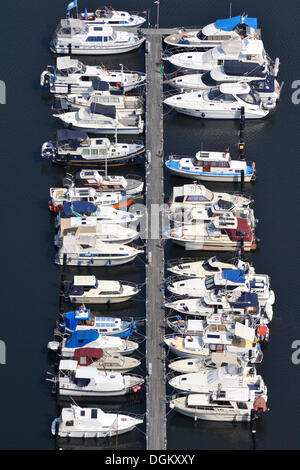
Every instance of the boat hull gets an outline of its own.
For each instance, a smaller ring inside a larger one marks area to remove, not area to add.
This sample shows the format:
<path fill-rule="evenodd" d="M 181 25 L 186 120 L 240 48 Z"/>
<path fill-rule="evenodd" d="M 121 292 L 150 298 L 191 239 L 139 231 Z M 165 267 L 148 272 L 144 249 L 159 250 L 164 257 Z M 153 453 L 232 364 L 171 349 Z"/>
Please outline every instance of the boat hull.
<path fill-rule="evenodd" d="M 179 170 L 170 166 L 166 165 L 171 174 L 172 174 L 194 180 L 206 181 L 221 182 L 241 182 L 241 174 L 230 174 L 226 175 L 210 173 L 206 172 L 201 173 L 197 172 Z M 244 182 L 250 182 L 253 178 L 253 173 L 249 175 L 244 175 Z"/>
<path fill-rule="evenodd" d="M 113 429 L 102 431 L 90 430 L 92 431 L 72 431 L 68 432 L 62 431 L 58 429 L 57 436 L 61 438 L 107 438 L 126 433 L 131 431 L 136 427 L 135 423 L 127 428 L 123 429 L 119 429 L 117 430 Z"/>
<path fill-rule="evenodd" d="M 130 300 L 134 294 L 130 295 L 129 295 L 117 297 L 103 297 L 99 298 L 95 297 L 80 296 L 80 297 L 71 296 L 69 297 L 71 302 L 77 304 L 110 304 L 121 303 Z"/>
<path fill-rule="evenodd" d="M 177 112 L 186 115 L 203 119 L 241 119 L 241 113 L 240 108 L 233 110 L 212 110 L 203 108 L 199 110 L 188 109 L 172 106 Z M 245 119 L 260 119 L 265 117 L 268 113 L 268 111 L 256 111 L 250 112 L 245 108 Z"/>
<path fill-rule="evenodd" d="M 204 410 L 191 409 L 191 410 L 175 405 L 174 410 L 179 413 L 184 415 L 195 419 L 199 419 L 207 421 L 232 422 L 250 422 L 250 413 L 248 412 L 239 415 L 236 411 L 234 411 L 227 413 L 220 411 L 221 412 L 216 412 Z"/>

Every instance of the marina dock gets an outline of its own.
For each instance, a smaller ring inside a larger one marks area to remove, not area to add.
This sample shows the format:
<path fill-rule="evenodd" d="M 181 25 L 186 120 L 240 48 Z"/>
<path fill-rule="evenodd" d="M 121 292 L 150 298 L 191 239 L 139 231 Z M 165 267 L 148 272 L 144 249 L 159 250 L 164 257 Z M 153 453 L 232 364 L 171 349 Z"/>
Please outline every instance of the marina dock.
<path fill-rule="evenodd" d="M 164 333 L 163 325 L 164 321 L 164 248 L 162 242 L 161 231 L 162 231 L 159 208 L 164 203 L 163 180 L 163 113 L 162 100 L 163 74 L 161 73 L 162 35 L 160 30 L 145 30 L 146 36 L 146 71 L 147 75 L 146 96 L 146 152 L 147 156 L 146 173 L 146 204 L 148 217 L 147 234 L 146 297 L 146 317 L 147 333 L 146 348 L 147 378 L 146 398 L 147 402 L 146 446 L 148 450 L 162 450 L 166 449 L 165 363 L 165 351 L 162 346 Z"/>

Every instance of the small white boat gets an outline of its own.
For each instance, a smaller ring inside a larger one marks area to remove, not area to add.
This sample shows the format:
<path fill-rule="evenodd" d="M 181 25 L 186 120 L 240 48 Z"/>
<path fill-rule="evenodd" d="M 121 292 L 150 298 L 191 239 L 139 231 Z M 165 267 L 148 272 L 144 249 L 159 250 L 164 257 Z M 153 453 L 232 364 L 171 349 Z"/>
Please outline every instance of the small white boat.
<path fill-rule="evenodd" d="M 129 91 L 138 86 L 142 85 L 145 81 L 146 75 L 140 72 L 125 71 L 122 64 L 120 70 L 109 70 L 103 65 L 95 65 L 90 66 L 84 64 L 78 60 L 67 57 L 57 57 L 56 66 L 48 65 L 46 69 L 42 73 L 40 79 L 41 86 L 49 86 L 50 93 L 57 95 L 75 93 L 85 93 L 90 90 L 96 80 L 109 83 L 110 90 L 118 90 L 121 88 L 125 91 Z"/>
<path fill-rule="evenodd" d="M 229 364 L 212 370 L 206 370 L 178 375 L 169 380 L 169 385 L 180 392 L 197 393 L 210 393 L 218 390 L 218 388 L 229 390 L 236 389 L 250 389 L 255 391 L 255 396 L 261 396 L 267 401 L 267 388 L 261 376 L 257 374 L 254 367 L 240 367 L 233 364 Z"/>
<path fill-rule="evenodd" d="M 195 359 L 191 358 L 187 359 L 176 359 L 169 362 L 168 366 L 172 371 L 184 374 L 192 373 L 196 372 L 207 371 L 221 367 L 227 364 L 235 364 L 241 367 L 243 364 L 241 360 L 237 355 L 230 353 L 213 353 L 205 359 Z"/>
<path fill-rule="evenodd" d="M 225 422 L 250 422 L 253 416 L 254 409 L 254 418 L 258 418 L 263 412 L 267 411 L 266 402 L 263 397 L 255 397 L 255 390 L 247 389 L 238 389 L 213 391 L 212 393 L 202 393 L 200 394 L 194 393 L 172 398 L 169 404 L 170 408 L 183 415 L 194 418 L 194 420 L 201 419 L 203 420 Z"/>
<path fill-rule="evenodd" d="M 78 362 L 78 366 L 83 367 L 91 366 L 95 367 L 100 370 L 105 370 L 116 371 L 121 373 L 125 373 L 130 371 L 135 368 L 141 365 L 141 363 L 138 359 L 126 356 L 119 353 L 109 352 L 108 350 L 104 350 L 100 348 L 87 348 L 80 348 L 75 350 L 74 355 L 74 360 Z"/>
<path fill-rule="evenodd" d="M 164 336 L 164 342 L 169 349 L 177 356 L 184 358 L 198 358 L 203 359 L 215 352 L 227 352 L 236 354 L 243 360 L 252 363 L 261 363 L 263 356 L 260 346 L 255 341 L 255 329 L 247 326 L 237 321 L 233 330 L 224 325 L 216 325 L 212 324 L 206 327 L 202 335 L 179 335 L 173 334 Z"/>
<path fill-rule="evenodd" d="M 166 167 L 172 174 L 195 180 L 219 182 L 241 182 L 243 171 L 243 178 L 244 182 L 249 182 L 255 180 L 256 176 L 255 162 L 248 162 L 241 160 L 232 160 L 229 151 L 222 152 L 208 151 L 198 151 L 194 157 L 189 157 L 173 155 L 169 156 L 165 163 Z"/>
<path fill-rule="evenodd" d="M 198 277 L 209 276 L 218 272 L 222 272 L 224 268 L 225 269 L 244 269 L 246 272 L 249 268 L 249 264 L 245 262 L 238 259 L 236 260 L 228 260 L 224 261 L 215 256 L 209 258 L 204 260 L 182 259 L 178 259 L 168 262 L 167 269 L 169 271 L 176 275 L 182 276 L 193 277 Z"/>
<path fill-rule="evenodd" d="M 171 211 L 174 212 L 178 209 L 186 209 L 196 207 L 210 208 L 221 200 L 224 201 L 224 205 L 228 206 L 226 209 L 227 211 L 230 207 L 225 203 L 229 203 L 237 209 L 243 209 L 247 208 L 251 205 L 252 201 L 251 197 L 245 194 L 221 192 L 215 191 L 214 192 L 210 190 L 203 185 L 197 184 L 196 182 L 193 184 L 187 184 L 180 186 L 174 186 L 170 195 L 168 203 Z"/>
<path fill-rule="evenodd" d="M 266 117 L 270 111 L 270 107 L 265 106 L 257 92 L 247 83 L 222 83 L 221 85 L 205 91 L 191 91 L 171 96 L 165 99 L 164 103 L 176 110 L 177 112 L 194 117 L 205 119 L 241 119 L 241 109 L 244 108 L 244 113 L 245 119 L 260 119 Z"/>
<path fill-rule="evenodd" d="M 59 249 L 55 257 L 55 263 L 59 265 L 74 266 L 93 266 L 110 267 L 122 265 L 133 261 L 139 254 L 143 253 L 143 250 L 139 250 L 130 246 L 104 242 L 98 239 L 93 235 L 65 235 L 62 240 L 62 245 Z"/>
<path fill-rule="evenodd" d="M 144 101 L 142 96 L 132 95 L 125 95 L 122 89 L 109 91 L 109 83 L 99 81 L 95 81 L 88 93 L 74 94 L 68 94 L 60 98 L 60 105 L 63 110 L 73 111 L 82 108 L 89 108 L 92 103 L 96 103 L 106 105 L 113 106 L 120 111 L 125 111 L 134 115 L 142 115 L 144 112 Z"/>
<path fill-rule="evenodd" d="M 274 64 L 267 55 L 262 41 L 251 37 L 243 39 L 237 37 L 235 38 L 223 41 L 219 46 L 210 49 L 204 52 L 193 51 L 178 53 L 166 58 L 167 60 L 174 65 L 186 69 L 204 71 L 208 71 L 218 66 L 223 65 L 225 60 L 233 60 L 250 63 L 257 63 L 262 66 L 267 66 L 271 71 Z"/>
<path fill-rule="evenodd" d="M 234 38 L 255 37 L 256 39 L 260 38 L 260 31 L 257 24 L 257 18 L 251 18 L 246 15 L 242 15 L 231 18 L 217 20 L 213 23 L 211 23 L 200 29 L 196 30 L 180 29 L 165 38 L 164 41 L 168 45 L 186 49 L 209 49 L 221 45 L 223 41 Z"/>
<path fill-rule="evenodd" d="M 84 12 L 79 14 L 79 19 L 85 23 L 95 25 L 106 25 L 117 28 L 139 28 L 145 23 L 146 19 L 145 17 L 140 15 L 144 15 L 148 12 L 143 10 L 139 15 L 125 11 L 121 11 L 113 9 L 112 7 L 105 6 L 102 8 L 98 9 L 94 12 L 87 12 L 87 10 Z"/>
<path fill-rule="evenodd" d="M 48 342 L 48 347 L 49 351 L 55 352 L 60 354 L 62 358 L 73 359 L 76 352 L 80 349 L 90 350 L 95 348 L 103 350 L 107 354 L 113 354 L 130 355 L 139 348 L 138 343 L 127 339 L 123 339 L 119 337 L 108 335 L 102 335 L 94 329 L 90 329 L 88 330 L 76 330 L 66 337 L 64 337 L 59 341 L 52 341 Z"/>
<path fill-rule="evenodd" d="M 63 242 L 63 238 L 67 235 L 72 235 L 76 237 L 85 236 L 93 237 L 96 240 L 112 244 L 127 244 L 139 238 L 140 235 L 138 231 L 133 228 L 130 228 L 120 224 L 112 223 L 108 221 L 98 220 L 97 217 L 72 217 L 68 218 L 61 218 L 58 231 L 54 238 L 54 245 L 61 248 Z"/>
<path fill-rule="evenodd" d="M 140 47 L 146 38 L 138 31 L 134 32 L 115 30 L 110 26 L 103 25 L 101 26 L 94 26 L 85 23 L 78 19 L 69 18 L 61 20 L 50 43 L 50 50 L 54 53 L 58 54 L 79 55 L 101 55 L 125 53 L 131 51 Z"/>
<path fill-rule="evenodd" d="M 89 169 L 83 169 L 74 175 L 70 174 L 66 175 L 63 181 L 63 187 L 69 187 L 73 186 L 82 187 L 90 187 L 104 191 L 115 192 L 126 191 L 127 196 L 128 195 L 136 196 L 141 194 L 144 187 L 144 183 L 139 176 L 133 175 L 134 176 L 129 176 L 103 175 L 97 170 Z"/>
<path fill-rule="evenodd" d="M 66 293 L 71 303 L 82 304 L 107 304 L 124 302 L 130 299 L 140 291 L 139 285 L 126 281 L 119 281 L 97 280 L 95 276 L 74 276 L 74 280 L 68 288 Z"/>
<path fill-rule="evenodd" d="M 96 397 L 103 397 L 122 396 L 131 392 L 142 385 L 144 381 L 140 376 L 122 375 L 121 372 L 100 370 L 93 366 L 79 367 L 77 361 L 69 360 L 61 360 L 59 364 L 59 372 L 55 379 L 55 382 L 59 395 L 63 396 Z"/>
<path fill-rule="evenodd" d="M 104 105 L 96 103 L 92 103 L 89 108 L 81 108 L 77 111 L 55 114 L 52 116 L 59 118 L 65 126 L 71 129 L 77 129 L 85 132 L 89 132 L 95 134 L 119 134 L 123 135 L 129 134 L 133 135 L 143 133 L 144 127 L 144 122 L 140 114 L 135 114 L 126 110 L 121 111 L 112 106 Z"/>
<path fill-rule="evenodd" d="M 128 206 L 134 202 L 132 197 L 127 197 L 126 192 L 122 191 L 114 192 L 104 191 L 90 187 L 86 187 L 50 188 L 50 189 L 50 196 L 49 209 L 57 212 L 55 208 L 60 210 L 64 208 L 63 204 L 67 202 L 68 203 L 80 202 L 85 203 L 91 203 L 95 206 L 107 206 L 116 209 L 120 209 Z M 88 210 L 89 205 L 86 209 Z"/>
<path fill-rule="evenodd" d="M 145 151 L 144 145 L 139 143 L 112 142 L 107 138 L 91 138 L 84 132 L 65 129 L 56 131 L 56 141 L 50 141 L 43 143 L 41 151 L 42 158 L 49 159 L 53 163 L 64 165 L 84 167 L 92 167 L 118 165 L 122 165 L 142 155 Z"/>
<path fill-rule="evenodd" d="M 121 413 L 104 412 L 99 408 L 83 408 L 71 404 L 69 408 L 63 408 L 60 417 L 55 419 L 52 423 L 51 428 L 52 435 L 62 438 L 104 438 L 126 433 L 132 430 L 138 425 L 143 423 L 143 420 Z"/>

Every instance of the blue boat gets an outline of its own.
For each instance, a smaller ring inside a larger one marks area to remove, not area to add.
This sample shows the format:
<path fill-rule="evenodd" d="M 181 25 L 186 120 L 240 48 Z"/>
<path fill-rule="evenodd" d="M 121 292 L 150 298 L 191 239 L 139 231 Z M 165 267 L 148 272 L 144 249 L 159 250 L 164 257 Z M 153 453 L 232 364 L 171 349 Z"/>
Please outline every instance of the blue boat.
<path fill-rule="evenodd" d="M 116 336 L 122 338 L 126 338 L 132 336 L 136 330 L 136 325 L 132 318 L 124 320 L 113 317 L 97 317 L 91 313 L 90 309 L 85 308 L 85 306 L 81 306 L 78 310 L 66 312 L 64 316 L 64 323 L 59 324 L 60 329 L 72 333 L 75 331 L 79 331 L 94 330 L 103 335 Z"/>

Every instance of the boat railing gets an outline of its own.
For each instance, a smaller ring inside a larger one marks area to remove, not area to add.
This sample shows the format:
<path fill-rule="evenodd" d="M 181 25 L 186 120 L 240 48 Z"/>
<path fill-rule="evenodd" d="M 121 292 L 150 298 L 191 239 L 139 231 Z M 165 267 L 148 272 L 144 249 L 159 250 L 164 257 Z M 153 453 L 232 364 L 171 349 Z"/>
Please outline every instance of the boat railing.
<path fill-rule="evenodd" d="M 167 268 L 179 265 L 186 263 L 190 263 L 202 261 L 206 261 L 204 259 L 196 258 L 182 258 L 178 259 L 174 258 L 176 259 L 172 259 L 167 262 Z"/>

